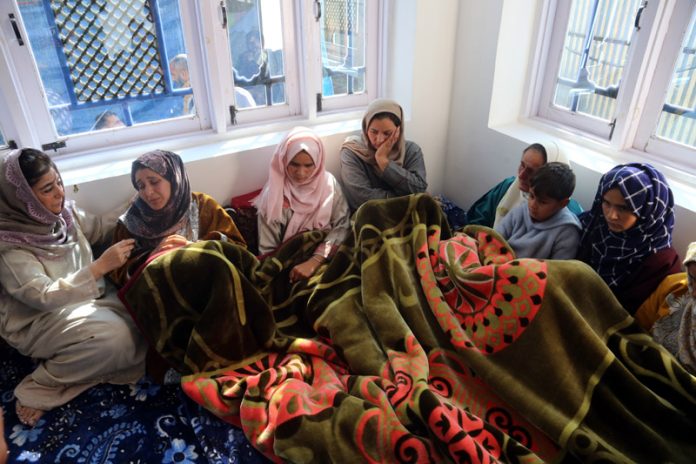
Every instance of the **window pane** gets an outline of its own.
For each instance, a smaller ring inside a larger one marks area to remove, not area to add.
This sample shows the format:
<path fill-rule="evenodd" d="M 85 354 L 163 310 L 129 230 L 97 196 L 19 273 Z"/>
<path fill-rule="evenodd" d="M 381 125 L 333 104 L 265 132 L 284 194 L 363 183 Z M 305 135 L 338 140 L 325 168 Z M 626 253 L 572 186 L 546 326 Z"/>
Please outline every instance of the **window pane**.
<path fill-rule="evenodd" d="M 563 48 L 554 98 L 555 105 L 571 112 L 584 114 L 608 121 L 614 113 L 616 98 L 626 62 L 634 29 L 634 20 L 642 0 L 573 0 Z"/>
<path fill-rule="evenodd" d="M 321 29 L 322 81 L 322 92 L 323 96 L 356 94 L 365 92 L 366 44 L 365 0 L 321 0 Z"/>
<path fill-rule="evenodd" d="M 58 133 L 66 135 L 166 119 L 194 112 L 193 97 L 187 73 L 178 68 L 170 70 L 168 57 L 186 57 L 182 31 L 178 0 L 161 0 L 157 2 L 142 0 L 106 0 L 99 2 L 88 0 L 76 0 L 69 2 L 58 0 L 29 0 L 18 3 L 45 91 L 48 106 Z"/>
<path fill-rule="evenodd" d="M 696 79 L 694 79 L 694 67 L 696 63 L 695 55 L 696 51 L 696 9 L 692 15 L 689 27 L 683 41 L 662 111 L 658 123 L 656 133 L 658 137 L 694 147 L 696 146 Z"/>
<path fill-rule="evenodd" d="M 280 0 L 227 0 L 227 10 L 229 29 L 229 39 L 232 58 L 236 106 L 241 109 L 257 106 L 277 105 L 286 103 L 282 21 Z"/>
<path fill-rule="evenodd" d="M 0 131 L 0 147 L 2 147 L 6 146 L 6 142 L 3 134 L 1 128 Z"/>

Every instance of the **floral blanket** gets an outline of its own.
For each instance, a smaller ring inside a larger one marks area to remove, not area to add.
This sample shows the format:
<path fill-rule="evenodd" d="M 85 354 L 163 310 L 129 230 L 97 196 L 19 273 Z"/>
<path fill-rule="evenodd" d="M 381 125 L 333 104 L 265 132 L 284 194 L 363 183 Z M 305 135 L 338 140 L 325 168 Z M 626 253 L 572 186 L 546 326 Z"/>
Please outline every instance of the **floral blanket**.
<path fill-rule="evenodd" d="M 321 234 L 298 236 L 262 262 L 237 246 L 216 242 L 201 242 L 154 259 L 121 295 L 155 349 L 185 375 L 181 385 L 188 396 L 223 420 L 241 427 L 250 442 L 270 459 L 280 462 L 562 462 L 585 461 L 622 462 L 692 462 L 696 453 L 696 380 L 633 322 L 604 283 L 587 265 L 576 261 L 517 260 L 502 239 L 491 229 L 471 225 L 453 237 L 438 205 L 427 194 L 367 203 L 355 214 L 353 236 L 322 271 L 307 282 L 290 285 L 287 277 L 292 264 L 310 255 Z"/>

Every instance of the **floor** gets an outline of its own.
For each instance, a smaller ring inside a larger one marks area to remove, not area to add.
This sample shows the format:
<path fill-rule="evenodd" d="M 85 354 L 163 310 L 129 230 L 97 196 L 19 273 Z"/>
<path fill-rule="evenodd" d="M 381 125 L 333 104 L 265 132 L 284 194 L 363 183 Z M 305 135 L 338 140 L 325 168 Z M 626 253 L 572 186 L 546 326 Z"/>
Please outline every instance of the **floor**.
<path fill-rule="evenodd" d="M 5 412 L 5 435 L 10 451 L 9 462 L 112 463 L 257 463 L 268 461 L 250 445 L 240 429 L 221 421 L 187 398 L 177 385 L 160 385 L 144 377 L 136 386 L 100 385 L 89 390 L 62 407 L 46 413 L 33 429 L 20 424 L 14 411 L 15 401 L 13 393 L 14 386 L 33 369 L 33 361 L 21 355 L 0 340 L 0 404 Z"/>

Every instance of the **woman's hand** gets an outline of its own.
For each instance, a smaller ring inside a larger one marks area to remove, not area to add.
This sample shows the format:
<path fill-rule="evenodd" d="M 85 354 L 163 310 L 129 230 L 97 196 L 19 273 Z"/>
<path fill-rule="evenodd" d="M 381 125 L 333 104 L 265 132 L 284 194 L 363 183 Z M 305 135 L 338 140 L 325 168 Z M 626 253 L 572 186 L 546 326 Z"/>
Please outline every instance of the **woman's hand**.
<path fill-rule="evenodd" d="M 128 260 L 135 245 L 135 239 L 124 239 L 111 246 L 96 260 L 90 265 L 90 269 L 95 279 L 98 279 L 102 277 L 113 270 L 123 266 Z"/>
<path fill-rule="evenodd" d="M 301 280 L 305 280 L 312 276 L 316 271 L 323 263 L 319 261 L 319 257 L 315 255 L 304 262 L 293 267 L 290 273 L 290 282 L 294 283 Z"/>
<path fill-rule="evenodd" d="M 400 127 L 397 127 L 390 137 L 385 140 L 379 147 L 376 152 L 375 156 L 375 160 L 381 172 L 385 170 L 388 165 L 390 161 L 389 156 L 394 146 L 399 139 L 400 133 Z"/>
<path fill-rule="evenodd" d="M 193 242 L 186 240 L 186 237 L 179 235 L 172 235 L 165 237 L 151 253 L 152 254 L 156 254 L 164 251 L 168 251 L 185 246 Z"/>

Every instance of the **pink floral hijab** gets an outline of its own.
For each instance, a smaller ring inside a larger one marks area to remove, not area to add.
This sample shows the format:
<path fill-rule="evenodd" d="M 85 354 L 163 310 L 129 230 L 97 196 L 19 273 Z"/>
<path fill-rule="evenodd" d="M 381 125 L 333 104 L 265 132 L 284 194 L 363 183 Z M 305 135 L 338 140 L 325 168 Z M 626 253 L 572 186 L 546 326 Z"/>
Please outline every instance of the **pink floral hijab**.
<path fill-rule="evenodd" d="M 268 222 L 281 221 L 284 203 L 294 212 L 286 228 L 284 237 L 288 238 L 300 232 L 312 230 L 321 230 L 330 227 L 330 223 L 334 192 L 334 185 L 331 175 L 325 171 L 325 150 L 321 139 L 310 129 L 303 127 L 295 127 L 276 148 L 271 161 L 268 180 L 261 193 L 253 202 L 262 218 Z M 287 166 L 300 151 L 306 151 L 314 162 L 315 168 L 308 180 L 301 184 L 295 183 L 287 174 Z"/>

